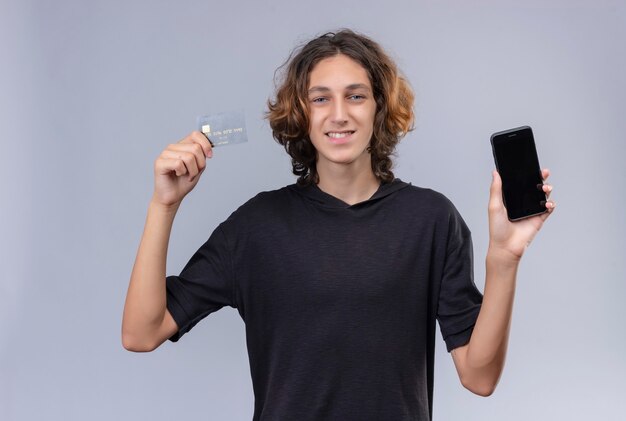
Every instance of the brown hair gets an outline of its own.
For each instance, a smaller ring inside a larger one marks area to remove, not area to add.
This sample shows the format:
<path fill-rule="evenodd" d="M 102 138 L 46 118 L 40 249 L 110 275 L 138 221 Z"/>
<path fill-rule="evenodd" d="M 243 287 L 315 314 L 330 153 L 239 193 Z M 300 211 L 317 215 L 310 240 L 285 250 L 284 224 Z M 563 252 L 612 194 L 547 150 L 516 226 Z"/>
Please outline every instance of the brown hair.
<path fill-rule="evenodd" d="M 316 166 L 317 152 L 309 137 L 309 122 L 308 87 L 310 74 L 317 63 L 326 58 L 342 54 L 346 55 L 364 67 L 368 74 L 377 106 L 372 137 L 369 149 L 373 173 L 380 181 L 387 182 L 393 181 L 392 162 L 391 157 L 397 144 L 406 133 L 413 129 L 414 116 L 412 108 L 414 95 L 406 79 L 400 74 L 394 62 L 377 43 L 363 35 L 345 29 L 338 32 L 325 33 L 294 50 L 286 62 L 278 70 L 285 69 L 282 82 L 277 88 L 275 101 L 269 100 L 267 116 L 275 139 L 279 143 L 284 146 L 292 161 L 293 173 L 298 176 L 298 184 L 307 184 L 319 182 Z"/>

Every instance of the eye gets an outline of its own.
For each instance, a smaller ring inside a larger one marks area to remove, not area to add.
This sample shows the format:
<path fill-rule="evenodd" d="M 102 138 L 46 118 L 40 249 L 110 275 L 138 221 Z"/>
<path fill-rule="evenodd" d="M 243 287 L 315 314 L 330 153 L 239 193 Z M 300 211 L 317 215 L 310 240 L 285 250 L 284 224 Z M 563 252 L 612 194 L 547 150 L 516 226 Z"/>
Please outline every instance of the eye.
<path fill-rule="evenodd" d="M 354 101 L 361 101 L 366 99 L 367 98 L 363 95 L 359 94 L 353 94 L 349 96 L 348 95 L 348 99 Z"/>
<path fill-rule="evenodd" d="M 316 97 L 310 100 L 312 101 L 310 102 L 315 103 L 322 103 L 327 101 L 328 99 L 325 97 Z"/>

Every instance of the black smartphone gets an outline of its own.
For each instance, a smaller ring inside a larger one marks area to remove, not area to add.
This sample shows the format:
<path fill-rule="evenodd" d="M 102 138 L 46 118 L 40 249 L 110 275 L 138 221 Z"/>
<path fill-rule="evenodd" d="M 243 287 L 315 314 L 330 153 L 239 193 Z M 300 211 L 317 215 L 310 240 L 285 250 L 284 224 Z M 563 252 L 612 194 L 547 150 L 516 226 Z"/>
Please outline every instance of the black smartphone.
<path fill-rule="evenodd" d="M 514 221 L 546 212 L 546 196 L 542 189 L 543 181 L 532 130 L 528 125 L 517 128 L 494 133 L 491 137 L 492 148 L 497 170 L 502 178 L 503 198 L 509 220 Z"/>

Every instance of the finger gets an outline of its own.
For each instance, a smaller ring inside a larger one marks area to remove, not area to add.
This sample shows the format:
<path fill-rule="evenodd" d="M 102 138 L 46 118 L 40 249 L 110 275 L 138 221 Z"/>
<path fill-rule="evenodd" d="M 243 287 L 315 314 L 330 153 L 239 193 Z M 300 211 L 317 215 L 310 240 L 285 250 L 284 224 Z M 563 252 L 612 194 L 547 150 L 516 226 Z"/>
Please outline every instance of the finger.
<path fill-rule="evenodd" d="M 502 182 L 498 172 L 495 169 L 492 173 L 492 182 L 490 188 L 490 195 L 489 204 L 490 208 L 495 208 L 503 205 L 502 198 Z"/>
<path fill-rule="evenodd" d="M 544 181 L 548 179 L 550 175 L 551 174 L 549 169 L 545 168 L 546 169 L 542 169 L 541 174 Z"/>
<path fill-rule="evenodd" d="M 195 143 L 199 145 L 202 149 L 205 157 L 210 158 L 212 157 L 212 147 L 211 143 L 207 137 L 202 133 L 198 131 L 194 131 L 181 141 L 181 143 Z"/>
<path fill-rule="evenodd" d="M 546 194 L 546 198 L 549 198 L 551 193 L 553 189 L 552 185 L 548 184 L 543 184 L 542 187 L 543 192 Z"/>
<path fill-rule="evenodd" d="M 178 176 L 182 176 L 187 173 L 187 169 L 184 164 L 183 160 L 164 158 L 161 157 L 155 161 L 155 173 L 161 175 L 165 175 L 169 174 L 173 172 Z"/>
<path fill-rule="evenodd" d="M 163 158 L 170 159 L 179 160 L 183 162 L 187 170 L 186 173 L 189 174 L 189 178 L 192 179 L 201 171 L 196 160 L 198 159 L 195 153 L 190 152 L 183 150 L 179 150 L 167 148 L 161 155 Z M 200 159 L 203 160 L 206 159 L 201 155 Z"/>
<path fill-rule="evenodd" d="M 547 212 L 545 212 L 539 215 L 542 220 L 543 221 L 544 221 L 552 214 L 556 207 L 556 203 L 552 201 L 548 201 L 545 205 Z"/>
<path fill-rule="evenodd" d="M 203 170 L 206 165 L 206 158 L 203 150 L 199 144 L 195 143 L 181 143 L 182 141 L 180 143 L 168 145 L 167 150 L 177 153 L 181 152 L 190 153 L 195 156 L 196 164 L 199 170 Z"/>
<path fill-rule="evenodd" d="M 501 186 L 502 182 L 498 172 L 496 170 L 492 170 L 492 181 L 490 189 L 490 194 L 494 195 L 493 194 L 498 192 L 501 191 Z"/>
<path fill-rule="evenodd" d="M 489 189 L 489 195 L 493 198 L 502 198 L 502 179 L 500 178 L 500 174 L 498 174 L 498 171 L 494 170 L 491 174 L 492 179 L 491 180 L 491 186 Z"/>

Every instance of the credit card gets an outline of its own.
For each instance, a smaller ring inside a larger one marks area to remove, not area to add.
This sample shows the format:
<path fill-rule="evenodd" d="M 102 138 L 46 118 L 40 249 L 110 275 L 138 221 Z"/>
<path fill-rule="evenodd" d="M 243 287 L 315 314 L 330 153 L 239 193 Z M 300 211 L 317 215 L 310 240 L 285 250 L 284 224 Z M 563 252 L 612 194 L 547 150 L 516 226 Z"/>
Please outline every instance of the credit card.
<path fill-rule="evenodd" d="M 225 112 L 201 116 L 197 118 L 198 129 L 206 136 L 214 147 L 247 142 L 247 133 L 245 125 L 245 114 L 241 111 L 236 111 L 232 112 Z"/>

